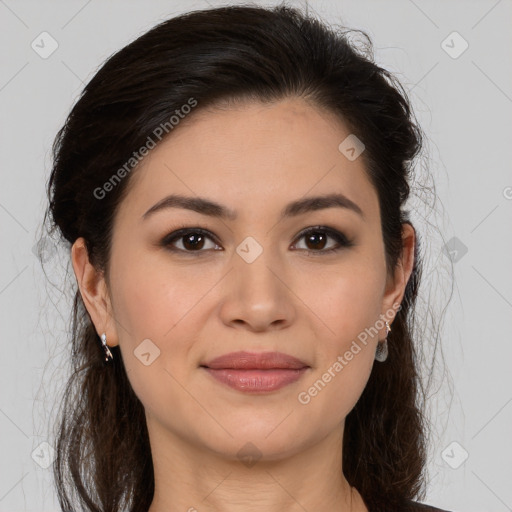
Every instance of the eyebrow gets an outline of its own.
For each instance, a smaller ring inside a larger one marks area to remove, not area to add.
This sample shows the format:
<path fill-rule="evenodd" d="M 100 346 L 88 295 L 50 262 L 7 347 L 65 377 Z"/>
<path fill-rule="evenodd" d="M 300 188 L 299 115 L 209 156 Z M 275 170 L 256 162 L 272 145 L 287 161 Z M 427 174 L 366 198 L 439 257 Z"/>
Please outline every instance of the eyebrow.
<path fill-rule="evenodd" d="M 203 215 L 234 221 L 238 217 L 236 212 L 218 203 L 208 199 L 200 197 L 192 197 L 176 194 L 172 194 L 163 198 L 145 212 L 141 218 L 146 219 L 156 212 L 169 208 L 180 208 L 194 211 Z M 365 218 L 362 210 L 356 203 L 340 193 L 335 193 L 326 195 L 307 197 L 292 202 L 285 206 L 281 212 L 280 219 L 297 216 L 308 212 L 320 210 L 333 207 L 338 207 L 350 210 Z"/>

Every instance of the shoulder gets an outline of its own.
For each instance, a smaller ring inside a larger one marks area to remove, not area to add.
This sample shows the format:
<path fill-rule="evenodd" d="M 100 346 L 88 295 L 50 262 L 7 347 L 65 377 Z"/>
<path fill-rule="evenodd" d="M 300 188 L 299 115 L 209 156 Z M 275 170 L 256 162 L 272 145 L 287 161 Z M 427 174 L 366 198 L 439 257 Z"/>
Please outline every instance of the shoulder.
<path fill-rule="evenodd" d="M 409 501 L 408 500 L 406 507 L 404 508 L 404 512 L 450 512 L 443 509 L 440 509 L 432 506 L 417 502 Z"/>

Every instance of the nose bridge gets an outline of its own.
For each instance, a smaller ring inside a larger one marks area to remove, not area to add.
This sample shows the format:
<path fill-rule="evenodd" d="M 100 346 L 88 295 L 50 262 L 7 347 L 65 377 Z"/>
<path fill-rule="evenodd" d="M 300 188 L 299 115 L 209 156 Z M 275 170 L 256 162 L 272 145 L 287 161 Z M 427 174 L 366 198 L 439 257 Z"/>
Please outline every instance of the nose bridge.
<path fill-rule="evenodd" d="M 265 247 L 254 237 L 246 237 L 236 248 L 236 253 L 233 254 L 233 270 L 230 274 L 230 281 L 222 310 L 222 314 L 224 322 L 232 325 L 241 323 L 256 331 L 261 331 L 271 327 L 283 327 L 290 324 L 294 314 L 293 306 L 285 278 L 282 274 L 284 266 L 279 263 L 278 249 Z"/>
<path fill-rule="evenodd" d="M 280 279 L 277 277 L 282 268 L 278 261 L 278 252 L 277 247 L 269 247 L 269 241 L 270 237 L 260 237 L 261 242 L 252 236 L 247 236 L 237 247 L 234 257 L 235 265 L 235 279 L 242 287 L 253 293 L 261 292 L 270 294 L 279 293 L 283 285 Z"/>

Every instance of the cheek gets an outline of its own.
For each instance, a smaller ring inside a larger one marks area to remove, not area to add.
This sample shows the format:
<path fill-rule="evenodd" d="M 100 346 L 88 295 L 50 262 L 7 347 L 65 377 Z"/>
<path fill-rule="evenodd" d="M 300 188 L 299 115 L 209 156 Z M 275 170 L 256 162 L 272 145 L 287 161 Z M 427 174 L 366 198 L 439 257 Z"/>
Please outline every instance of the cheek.
<path fill-rule="evenodd" d="M 360 398 L 365 388 L 371 372 L 374 360 L 367 349 L 363 349 L 359 354 L 354 355 L 352 360 L 344 363 L 340 362 L 337 358 L 333 358 L 324 368 L 318 369 L 316 374 L 311 379 L 298 393 L 297 402 L 301 418 L 301 428 L 306 431 L 313 430 L 320 434 L 325 434 L 332 430 L 336 425 L 340 425 L 352 410 Z M 318 423 L 318 418 L 322 418 L 321 426 Z"/>
<path fill-rule="evenodd" d="M 184 394 L 179 383 L 187 381 L 187 361 L 198 330 L 196 313 L 201 310 L 199 300 L 216 283 L 210 272 L 209 279 L 203 279 L 182 268 L 162 264 L 162 258 L 152 260 L 149 254 L 144 256 L 126 252 L 119 259 L 112 258 L 111 286 L 120 347 L 125 368 L 134 391 L 145 407 L 147 411 L 162 410 L 162 404 L 179 403 Z"/>
<path fill-rule="evenodd" d="M 120 319 L 122 326 L 118 328 L 120 348 L 127 375 L 134 392 L 143 405 L 147 414 L 159 417 L 164 423 L 168 418 L 170 410 L 184 410 L 187 406 L 186 398 L 190 398 L 183 390 L 181 383 L 187 382 L 187 371 L 186 364 L 190 334 L 190 325 L 186 323 L 187 318 L 186 313 L 190 307 L 183 298 L 183 290 L 178 282 L 172 285 L 158 277 L 159 273 L 154 270 L 145 270 L 143 276 L 135 271 L 129 274 L 120 282 L 116 292 L 119 298 L 116 312 Z M 189 327 L 189 340 L 183 329 Z"/>
<path fill-rule="evenodd" d="M 327 273 L 322 276 L 316 276 L 315 281 L 306 280 L 301 286 L 308 306 L 314 315 L 320 319 L 319 325 L 321 330 L 316 333 L 319 339 L 323 340 L 326 351 L 332 357 L 332 352 L 342 353 L 347 350 L 353 339 L 364 338 L 362 334 L 374 326 L 381 313 L 382 299 L 380 291 L 383 285 L 383 276 L 373 269 L 380 267 L 376 261 L 373 267 L 355 265 Z"/>
<path fill-rule="evenodd" d="M 381 298 L 378 291 L 381 279 L 377 273 L 368 271 L 350 273 L 345 272 L 330 276 L 329 285 L 325 287 L 326 292 L 318 295 L 315 308 L 321 320 L 316 335 L 319 345 L 317 352 L 317 362 L 314 372 L 301 389 L 296 401 L 308 412 L 304 416 L 304 427 L 316 428 L 314 418 L 325 418 L 324 428 L 328 430 L 343 420 L 356 404 L 365 388 L 374 363 L 375 345 L 378 338 L 378 329 L 374 328 L 381 312 Z"/>
<path fill-rule="evenodd" d="M 197 302 L 199 297 L 204 293 L 205 283 L 188 274 L 186 269 L 162 264 L 163 258 L 151 258 L 151 255 L 126 254 L 118 262 L 112 275 L 112 287 L 115 300 L 115 312 L 121 326 L 119 334 L 122 343 L 136 345 L 146 338 L 153 338 L 161 341 L 172 336 L 179 327 L 182 320 Z"/>

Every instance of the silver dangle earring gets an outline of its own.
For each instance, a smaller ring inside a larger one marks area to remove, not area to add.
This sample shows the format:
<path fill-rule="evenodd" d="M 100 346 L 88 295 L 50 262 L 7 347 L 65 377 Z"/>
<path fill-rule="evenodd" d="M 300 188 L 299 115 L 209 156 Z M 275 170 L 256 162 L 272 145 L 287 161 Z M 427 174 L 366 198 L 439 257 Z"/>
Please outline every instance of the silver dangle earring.
<path fill-rule="evenodd" d="M 385 322 L 386 326 L 386 337 L 383 341 L 379 341 L 377 347 L 375 355 L 375 360 L 380 361 L 378 362 L 383 362 L 387 359 L 388 355 L 388 349 L 387 336 L 391 329 L 389 325 L 388 321 Z"/>
<path fill-rule="evenodd" d="M 105 353 L 105 361 L 108 362 L 109 360 L 113 360 L 113 356 L 107 344 L 106 339 L 106 333 L 102 333 L 101 338 L 102 345 Z"/>

